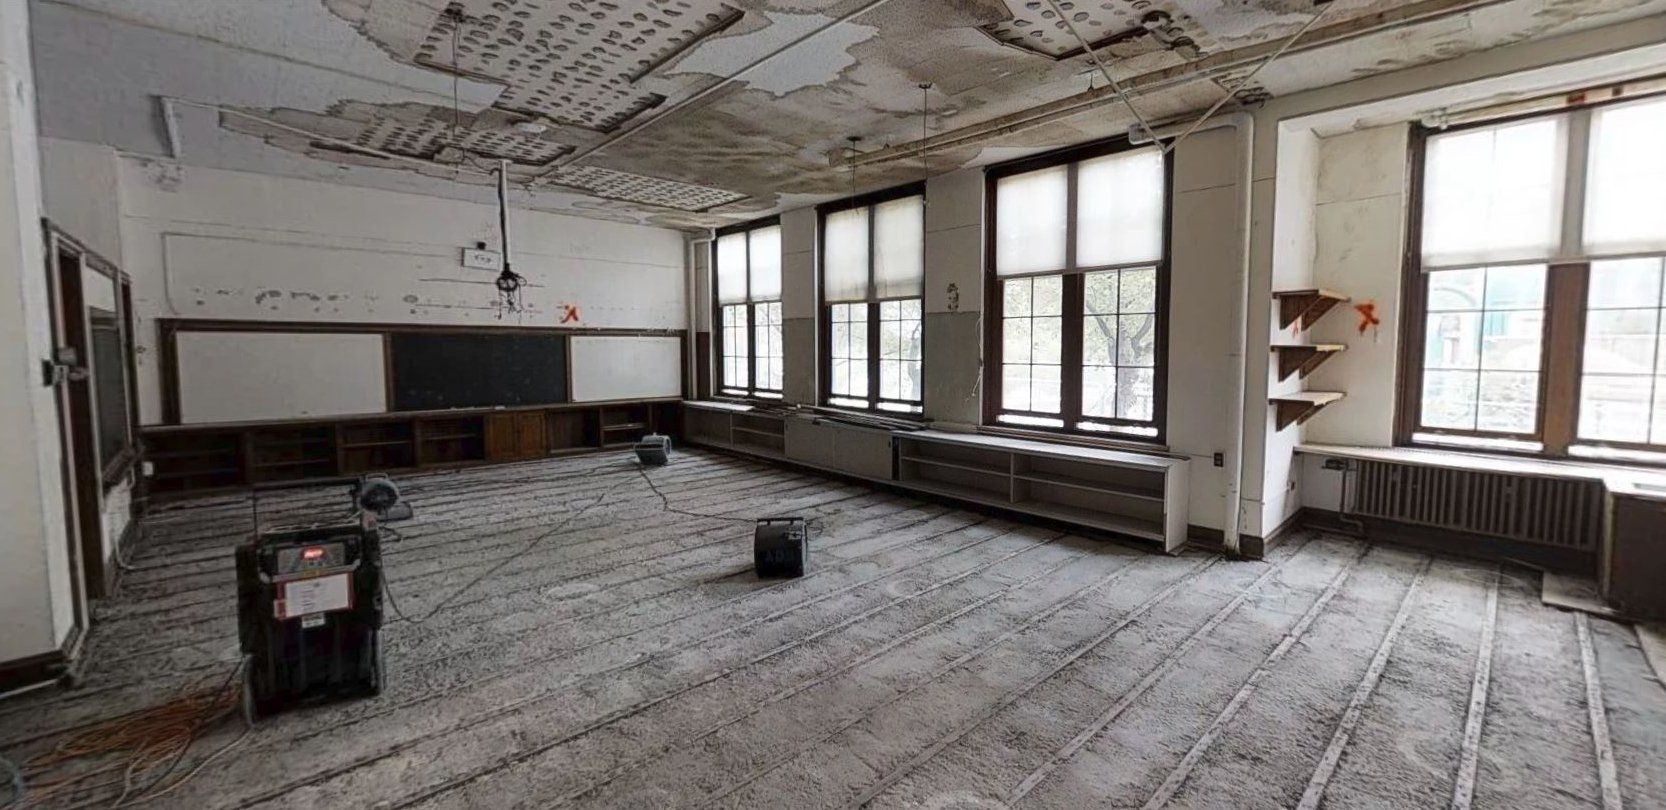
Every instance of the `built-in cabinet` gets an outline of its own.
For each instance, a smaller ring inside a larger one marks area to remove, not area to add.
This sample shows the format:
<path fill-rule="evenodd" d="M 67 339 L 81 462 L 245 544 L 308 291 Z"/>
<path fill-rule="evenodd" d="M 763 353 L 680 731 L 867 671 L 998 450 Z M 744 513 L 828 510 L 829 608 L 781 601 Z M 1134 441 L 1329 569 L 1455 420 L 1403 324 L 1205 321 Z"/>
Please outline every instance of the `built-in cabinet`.
<path fill-rule="evenodd" d="M 629 446 L 647 432 L 678 432 L 680 408 L 678 400 L 650 400 L 467 411 L 441 411 L 329 419 L 194 426 L 149 427 L 143 430 L 144 460 L 151 466 L 147 484 L 153 497 L 236 488 L 256 484 L 378 472 L 393 472 L 514 461 Z"/>
<path fill-rule="evenodd" d="M 709 402 L 684 403 L 685 441 L 898 485 L 912 490 L 1015 511 L 1155 542 L 1171 552 L 1185 542 L 1187 534 L 1187 463 L 1185 459 L 984 435 L 925 430 L 892 430 L 850 423 L 810 413 L 771 412 L 737 404 Z"/>

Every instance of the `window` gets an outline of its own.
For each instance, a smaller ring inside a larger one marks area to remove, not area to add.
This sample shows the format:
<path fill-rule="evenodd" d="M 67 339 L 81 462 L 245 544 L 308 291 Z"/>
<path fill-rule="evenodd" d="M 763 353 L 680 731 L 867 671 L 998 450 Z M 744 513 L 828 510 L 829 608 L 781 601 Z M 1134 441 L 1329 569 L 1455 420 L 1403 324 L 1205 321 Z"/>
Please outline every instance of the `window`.
<path fill-rule="evenodd" d="M 922 302 L 924 251 L 924 187 L 917 184 L 821 206 L 822 302 L 824 325 L 823 402 L 837 406 L 907 413 L 922 412 Z"/>
<path fill-rule="evenodd" d="M 121 320 L 114 313 L 98 309 L 89 309 L 89 319 L 98 452 L 101 471 L 112 472 L 132 445 L 129 420 L 128 361 L 127 343 L 124 337 Z"/>
<path fill-rule="evenodd" d="M 783 363 L 781 297 L 781 237 L 779 225 L 772 221 L 720 231 L 714 246 L 716 319 L 718 334 L 718 387 L 720 394 L 780 398 L 783 385 Z"/>
<path fill-rule="evenodd" d="M 1422 349 L 1404 371 L 1400 438 L 1403 443 L 1449 444 L 1559 456 L 1637 457 L 1666 449 L 1666 230 L 1666 97 L 1602 105 L 1441 132 L 1419 131 L 1423 154 L 1417 166 L 1421 226 L 1414 234 L 1415 271 L 1407 286 L 1406 344 Z"/>
<path fill-rule="evenodd" d="M 992 203 L 989 310 L 1000 316 L 989 330 L 990 382 L 985 403 L 986 421 L 1001 425 L 1098 434 L 1145 441 L 1161 441 L 1165 382 L 1168 174 L 1165 156 L 1157 147 L 1132 148 L 1120 140 L 993 168 L 987 176 Z"/>

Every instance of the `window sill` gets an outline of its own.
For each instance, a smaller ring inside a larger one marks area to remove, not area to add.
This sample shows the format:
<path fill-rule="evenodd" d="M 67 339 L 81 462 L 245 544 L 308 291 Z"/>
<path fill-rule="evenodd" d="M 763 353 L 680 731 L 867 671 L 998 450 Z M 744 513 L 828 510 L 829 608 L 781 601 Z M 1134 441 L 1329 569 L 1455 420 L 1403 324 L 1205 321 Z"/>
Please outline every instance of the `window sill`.
<path fill-rule="evenodd" d="M 1449 447 L 1414 446 L 1378 447 L 1315 444 L 1299 444 L 1295 449 L 1299 454 L 1418 465 L 1475 471 L 1565 479 L 1597 480 L 1603 482 L 1612 489 L 1641 482 L 1657 486 L 1666 486 L 1666 470 L 1656 467 L 1610 463 L 1574 458 L 1554 458 L 1513 453 L 1456 450 Z"/>
<path fill-rule="evenodd" d="M 996 425 L 979 425 L 978 433 L 1050 443 L 1141 453 L 1169 453 L 1169 448 L 1165 443 L 1154 440 L 1149 442 L 1129 439 L 1112 439 L 1090 434 L 1060 431 L 1032 430 Z"/>

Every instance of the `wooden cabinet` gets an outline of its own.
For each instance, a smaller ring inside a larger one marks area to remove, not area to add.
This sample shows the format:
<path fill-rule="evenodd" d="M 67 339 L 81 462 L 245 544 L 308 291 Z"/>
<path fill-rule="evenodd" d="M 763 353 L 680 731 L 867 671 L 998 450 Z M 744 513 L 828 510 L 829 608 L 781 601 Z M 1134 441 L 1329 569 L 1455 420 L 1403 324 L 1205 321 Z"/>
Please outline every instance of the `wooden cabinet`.
<path fill-rule="evenodd" d="M 1666 554 L 1666 491 L 1632 484 L 1609 492 L 1599 575 L 1602 593 L 1607 601 L 1631 617 L 1649 619 L 1666 619 Z"/>
<path fill-rule="evenodd" d="M 493 462 L 541 458 L 547 454 L 548 447 L 546 430 L 547 418 L 543 412 L 532 411 L 488 415 L 485 419 L 485 437 L 486 459 Z"/>

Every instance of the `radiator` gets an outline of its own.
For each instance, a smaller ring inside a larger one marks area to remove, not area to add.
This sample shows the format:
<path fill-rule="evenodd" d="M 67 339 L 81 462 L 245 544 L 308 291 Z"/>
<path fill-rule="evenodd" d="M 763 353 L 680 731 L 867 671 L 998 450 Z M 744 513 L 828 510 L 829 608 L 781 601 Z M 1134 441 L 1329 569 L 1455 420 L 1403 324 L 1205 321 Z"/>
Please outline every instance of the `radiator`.
<path fill-rule="evenodd" d="M 1604 497 L 1600 481 L 1566 480 L 1361 460 L 1352 491 L 1352 514 L 1360 516 L 1441 528 L 1580 551 L 1595 551 L 1600 538 Z"/>

